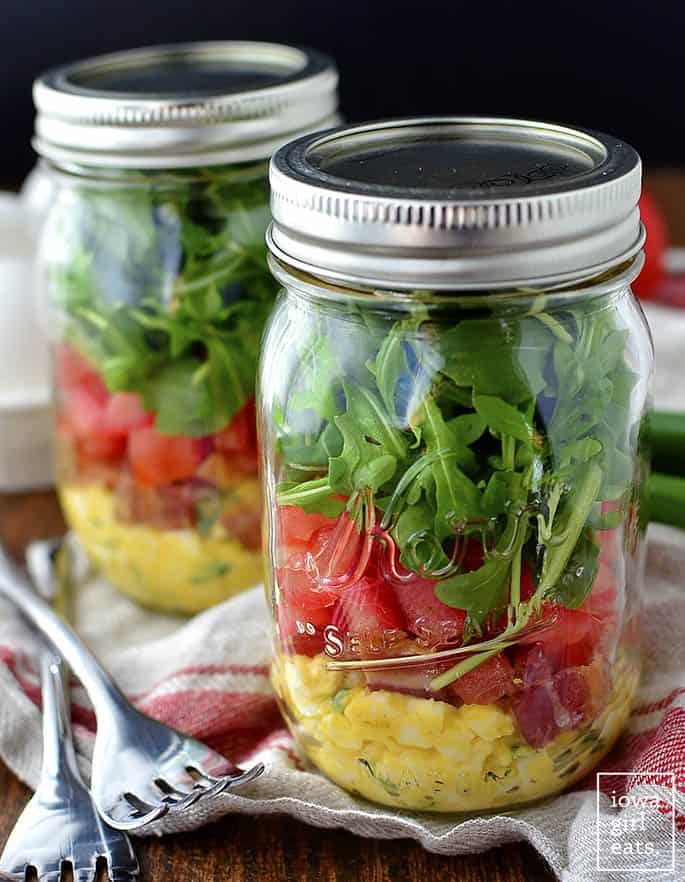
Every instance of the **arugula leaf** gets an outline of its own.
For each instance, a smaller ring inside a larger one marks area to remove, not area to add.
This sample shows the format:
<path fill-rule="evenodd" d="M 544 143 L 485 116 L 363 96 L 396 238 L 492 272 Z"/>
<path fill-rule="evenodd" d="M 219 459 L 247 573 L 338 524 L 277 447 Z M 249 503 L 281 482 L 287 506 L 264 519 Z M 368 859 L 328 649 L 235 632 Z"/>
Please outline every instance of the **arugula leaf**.
<path fill-rule="evenodd" d="M 474 443 L 482 436 L 485 431 L 488 422 L 478 413 L 466 413 L 448 420 L 447 424 L 452 435 L 456 443 L 459 447 L 465 447 Z"/>
<path fill-rule="evenodd" d="M 205 364 L 189 358 L 168 363 L 147 381 L 144 388 L 144 403 L 147 410 L 156 412 L 155 424 L 160 432 L 196 436 L 207 435 L 224 426 L 223 415 L 217 422 L 213 408 L 211 388 L 198 377 L 199 372 L 204 370 Z"/>
<path fill-rule="evenodd" d="M 493 431 L 503 435 L 508 435 L 521 441 L 531 441 L 534 437 L 534 429 L 532 424 L 521 411 L 501 399 L 494 396 L 474 394 L 473 401 L 474 406 L 481 418 L 489 427 Z"/>
<path fill-rule="evenodd" d="M 528 536 L 528 525 L 521 502 L 511 498 L 509 502 L 510 509 L 505 527 L 494 551 L 487 554 L 484 562 L 478 569 L 449 577 L 438 583 L 435 594 L 446 604 L 466 611 L 472 621 L 482 628 L 491 614 L 505 608 L 509 598 L 509 585 L 513 562 L 520 557 L 520 552 Z"/>
<path fill-rule="evenodd" d="M 433 507 L 425 498 L 405 508 L 400 514 L 392 531 L 392 535 L 401 551 L 400 562 L 406 568 L 413 571 L 430 572 L 444 568 L 448 563 L 448 558 L 441 546 L 431 534 L 429 528 L 434 518 Z"/>
<path fill-rule="evenodd" d="M 427 316 L 423 310 L 420 315 L 396 323 L 381 345 L 373 368 L 378 388 L 388 412 L 398 426 L 406 428 L 413 422 L 412 418 L 421 406 L 426 395 L 430 390 L 436 375 L 443 363 L 435 332 L 429 333 L 423 329 Z"/>
<path fill-rule="evenodd" d="M 430 467 L 434 482 L 436 500 L 435 527 L 436 533 L 441 541 L 454 533 L 457 524 L 475 518 L 479 518 L 481 514 L 480 492 L 476 486 L 459 467 L 459 463 L 467 462 L 471 451 L 465 446 L 459 445 L 455 434 L 444 420 L 438 408 L 430 398 L 425 400 L 423 414 L 425 419 L 423 426 L 426 454 L 433 455 L 433 462 Z"/>
<path fill-rule="evenodd" d="M 538 395 L 546 386 L 544 373 L 552 337 L 550 331 L 537 321 L 522 321 L 505 317 L 462 321 L 453 328 L 441 334 L 444 363 L 443 372 L 459 387 L 468 387 L 480 395 L 495 395 L 513 406 Z"/>
<path fill-rule="evenodd" d="M 482 625 L 492 612 L 502 609 L 506 604 L 508 596 L 508 583 L 511 566 L 511 560 L 493 558 L 488 560 L 477 570 L 453 576 L 436 583 L 435 595 L 445 604 L 466 611 Z"/>
<path fill-rule="evenodd" d="M 377 490 L 394 476 L 398 463 L 406 459 L 409 446 L 407 438 L 393 426 L 381 401 L 375 394 L 360 386 L 350 383 L 342 383 L 347 407 L 344 413 L 334 418 L 334 423 L 342 435 L 343 443 L 341 454 L 329 460 L 329 479 L 334 492 L 350 495 L 354 491 L 369 488 Z"/>
<path fill-rule="evenodd" d="M 576 609 L 583 605 L 590 593 L 599 568 L 599 545 L 593 541 L 588 531 L 584 531 L 574 548 L 563 571 L 557 581 L 548 592 L 547 597 L 569 608 Z"/>
<path fill-rule="evenodd" d="M 277 497 L 278 504 L 283 506 L 294 505 L 299 506 L 309 513 L 320 513 L 328 517 L 336 517 L 345 509 L 346 503 L 344 499 L 332 498 L 332 488 L 327 478 L 321 478 L 303 482 L 286 482 L 280 485 Z"/>
<path fill-rule="evenodd" d="M 590 462 L 577 486 L 572 490 L 565 502 L 563 510 L 555 522 L 555 532 L 558 538 L 547 546 L 545 554 L 539 588 L 541 595 L 545 596 L 554 590 L 569 561 L 579 539 L 584 526 L 590 516 L 602 482 L 602 469 L 596 464 Z"/>
<path fill-rule="evenodd" d="M 586 462 L 590 459 L 596 456 L 602 451 L 603 447 L 602 443 L 596 438 L 585 437 L 568 443 L 564 448 L 559 458 L 562 465 L 574 460 L 578 462 Z"/>
<path fill-rule="evenodd" d="M 370 489 L 375 492 L 392 479 L 397 469 L 397 458 L 391 455 L 384 454 L 368 462 L 360 467 L 357 472 L 355 478 L 355 486 L 359 489 Z"/>
<path fill-rule="evenodd" d="M 484 517 L 494 518 L 506 511 L 511 500 L 519 498 L 521 490 L 522 477 L 520 473 L 509 470 L 500 470 L 492 473 L 482 494 L 481 501 L 481 509 Z"/>
<path fill-rule="evenodd" d="M 327 470 L 330 459 L 340 456 L 343 445 L 342 437 L 336 426 L 332 423 L 326 423 L 323 428 L 312 433 L 291 432 L 286 428 L 282 428 L 278 434 L 278 443 L 279 449 L 287 464 L 288 469 L 295 472 L 303 469 L 307 471 L 317 467 L 323 470 Z"/>
<path fill-rule="evenodd" d="M 286 407 L 289 417 L 294 412 L 310 410 L 322 419 L 331 420 L 338 414 L 337 391 L 343 387 L 340 379 L 341 370 L 332 339 L 328 336 L 317 336 L 301 350 L 295 388 L 290 390 Z"/>

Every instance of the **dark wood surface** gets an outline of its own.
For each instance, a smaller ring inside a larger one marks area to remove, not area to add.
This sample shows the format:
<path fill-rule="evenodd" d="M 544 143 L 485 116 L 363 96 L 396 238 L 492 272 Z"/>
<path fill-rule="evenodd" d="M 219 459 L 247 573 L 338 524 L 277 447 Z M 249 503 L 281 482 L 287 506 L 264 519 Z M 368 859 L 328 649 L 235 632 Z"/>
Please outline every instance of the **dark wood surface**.
<path fill-rule="evenodd" d="M 144 882 L 308 882 L 445 882 L 553 882 L 554 876 L 529 845 L 509 845 L 479 855 L 447 857 L 430 854 L 409 840 L 381 841 L 360 839 L 342 831 L 316 830 L 285 817 L 252 818 L 233 816 L 198 832 L 156 840 L 139 840 L 138 850 Z M 63 524 L 55 496 L 49 492 L 0 496 L 0 533 L 14 554 L 20 554 L 28 541 L 58 533 Z M 667 170 L 647 175 L 647 183 L 667 215 L 673 243 L 685 244 L 685 172 Z M 0 848 L 31 793 L 0 762 Z"/>

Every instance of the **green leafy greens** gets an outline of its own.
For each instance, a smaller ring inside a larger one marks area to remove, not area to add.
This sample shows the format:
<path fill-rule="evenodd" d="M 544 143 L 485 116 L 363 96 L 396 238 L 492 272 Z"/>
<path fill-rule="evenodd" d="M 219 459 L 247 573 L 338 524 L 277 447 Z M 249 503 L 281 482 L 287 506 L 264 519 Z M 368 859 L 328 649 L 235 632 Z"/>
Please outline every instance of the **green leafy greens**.
<path fill-rule="evenodd" d="M 223 428 L 253 394 L 262 329 L 273 302 L 276 286 L 267 269 L 264 236 L 269 217 L 267 184 L 262 166 L 194 170 L 186 176 L 123 179 L 112 186 L 100 186 L 87 180 L 74 187 L 60 213 L 61 253 L 51 272 L 52 304 L 63 316 L 65 338 L 95 364 L 110 390 L 140 393 L 147 409 L 156 413 L 156 428 L 167 434 L 203 436 Z"/>
<path fill-rule="evenodd" d="M 630 398 L 636 379 L 625 360 L 626 335 L 611 294 L 545 310 L 545 297 L 536 298 L 533 309 L 515 305 L 490 315 L 458 313 L 451 321 L 424 305 L 415 305 L 402 320 L 359 319 L 365 308 L 351 305 L 346 310 L 321 308 L 315 334 L 304 342 L 295 384 L 279 402 L 278 439 L 282 468 L 279 502 L 331 515 L 331 498 L 348 499 L 348 510 L 370 494 L 382 517 L 380 527 L 397 547 L 403 567 L 435 580 L 435 593 L 442 602 L 467 612 L 465 644 L 482 635 L 489 620 L 507 622 L 496 639 L 472 644 L 475 652 L 432 684 L 439 689 L 510 644 L 547 599 L 575 609 L 585 602 L 597 572 L 599 547 L 595 530 L 618 525 L 628 506 L 637 433 L 631 417 Z M 351 377 L 341 342 L 351 326 L 365 349 L 364 370 Z M 480 543 L 484 551 L 481 566 L 467 571 L 461 566 L 459 550 L 468 541 Z M 521 575 L 526 564 L 533 572 L 534 596 L 521 598 Z M 610 523 L 602 512 L 602 502 L 613 502 Z"/>

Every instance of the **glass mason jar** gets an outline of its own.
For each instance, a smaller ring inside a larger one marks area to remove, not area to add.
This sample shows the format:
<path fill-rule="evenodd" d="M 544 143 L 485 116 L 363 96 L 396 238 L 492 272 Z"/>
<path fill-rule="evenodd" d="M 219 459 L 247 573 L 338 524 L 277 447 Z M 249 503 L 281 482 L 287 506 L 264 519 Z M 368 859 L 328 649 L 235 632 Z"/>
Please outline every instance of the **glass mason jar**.
<path fill-rule="evenodd" d="M 304 138 L 280 150 L 272 161 L 272 268 L 283 288 L 264 340 L 258 406 L 263 433 L 269 593 L 274 627 L 273 678 L 286 718 L 311 760 L 336 783 L 371 800 L 409 810 L 475 812 L 523 804 L 562 790 L 593 767 L 621 733 L 638 681 L 643 518 L 639 501 L 647 470 L 641 431 L 649 396 L 653 354 L 648 329 L 629 285 L 641 268 L 643 234 L 637 210 L 641 165 L 635 151 L 607 136 L 519 121 L 457 119 L 390 122 Z"/>
<path fill-rule="evenodd" d="M 36 83 L 37 146 L 53 179 L 55 195 L 43 234 L 41 269 L 48 328 L 53 342 L 58 487 L 66 519 L 93 561 L 116 587 L 149 607 L 186 612 L 199 611 L 261 581 L 262 571 L 254 398 L 255 374 L 261 333 L 277 288 L 267 269 L 264 237 L 269 218 L 267 160 L 277 143 L 335 120 L 337 75 L 331 61 L 317 53 L 272 44 L 228 42 L 165 47 L 106 56 L 47 73 Z"/>

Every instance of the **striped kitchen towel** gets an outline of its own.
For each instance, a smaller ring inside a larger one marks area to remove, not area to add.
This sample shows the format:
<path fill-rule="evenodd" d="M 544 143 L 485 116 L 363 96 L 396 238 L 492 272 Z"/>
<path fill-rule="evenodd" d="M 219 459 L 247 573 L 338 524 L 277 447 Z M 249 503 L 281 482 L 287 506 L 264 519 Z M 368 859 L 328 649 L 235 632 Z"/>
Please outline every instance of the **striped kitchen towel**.
<path fill-rule="evenodd" d="M 564 795 L 513 814 L 463 820 L 448 816 L 406 815 L 369 804 L 344 792 L 313 770 L 298 750 L 279 713 L 268 678 L 268 615 L 263 593 L 258 587 L 187 622 L 143 611 L 97 579 L 85 579 L 79 595 L 79 629 L 138 708 L 204 741 L 234 760 L 247 763 L 260 759 L 267 763 L 267 772 L 249 787 L 209 802 L 200 802 L 175 829 L 192 829 L 230 812 L 265 813 L 284 812 L 316 826 L 343 827 L 360 835 L 383 838 L 414 837 L 430 850 L 442 853 L 473 852 L 520 839 L 531 841 L 565 882 L 587 882 L 609 878 L 597 865 L 596 817 L 612 820 L 611 801 L 621 797 L 630 804 L 620 813 L 625 822 L 641 823 L 640 798 L 647 798 L 646 833 L 662 855 L 675 841 L 675 869 L 647 876 L 650 882 L 681 882 L 685 877 L 685 639 L 685 593 L 681 584 L 685 566 L 685 533 L 661 526 L 651 527 L 647 559 L 647 587 L 643 620 L 645 669 L 637 700 L 625 733 L 597 771 L 633 772 L 631 777 L 602 775 L 599 798 L 594 772 Z M 8 765 L 31 786 L 38 781 L 40 758 L 39 684 L 32 653 L 32 635 L 5 607 L 0 616 L 0 753 Z M 75 732 L 86 775 L 93 740 L 94 718 L 82 689 L 76 684 L 73 690 Z M 611 873 L 611 880 L 635 880 L 635 873 Z"/>

